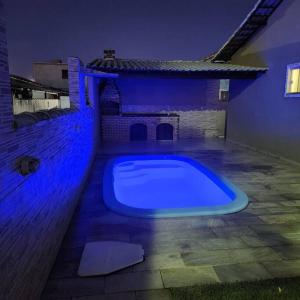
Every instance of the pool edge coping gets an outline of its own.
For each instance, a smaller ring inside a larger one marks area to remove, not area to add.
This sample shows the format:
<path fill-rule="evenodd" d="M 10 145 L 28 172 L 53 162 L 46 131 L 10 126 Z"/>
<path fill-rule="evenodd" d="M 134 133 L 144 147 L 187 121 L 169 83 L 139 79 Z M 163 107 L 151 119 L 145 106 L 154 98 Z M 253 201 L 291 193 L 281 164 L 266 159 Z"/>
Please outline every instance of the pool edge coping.
<path fill-rule="evenodd" d="M 103 189 L 102 194 L 105 205 L 111 210 L 122 215 L 127 216 L 145 218 L 172 218 L 177 217 L 200 216 L 210 216 L 230 214 L 236 213 L 244 209 L 248 206 L 249 202 L 248 196 L 228 179 L 219 175 L 211 168 L 199 161 L 186 156 L 173 154 L 167 154 L 165 155 L 161 154 L 155 155 L 150 154 L 148 155 L 124 155 L 118 156 L 107 161 L 104 169 L 103 180 Z M 225 205 L 212 206 L 214 207 L 203 206 L 184 208 L 154 209 L 148 209 L 131 207 L 121 203 L 116 199 L 113 186 L 113 166 L 117 161 L 145 157 L 151 158 L 163 158 L 175 159 L 187 162 L 201 171 L 204 169 L 211 175 L 228 188 L 233 191 L 236 197 L 237 198 L 230 203 Z"/>

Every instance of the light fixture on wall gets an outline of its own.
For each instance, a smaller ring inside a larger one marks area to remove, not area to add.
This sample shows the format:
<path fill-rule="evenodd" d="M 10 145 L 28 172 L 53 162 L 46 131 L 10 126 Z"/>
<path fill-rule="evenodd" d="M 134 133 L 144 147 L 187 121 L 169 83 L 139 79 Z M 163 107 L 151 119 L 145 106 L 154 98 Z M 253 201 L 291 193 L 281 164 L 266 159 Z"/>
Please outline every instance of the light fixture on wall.
<path fill-rule="evenodd" d="M 32 173 L 36 172 L 39 167 L 40 163 L 39 159 L 35 158 L 31 156 L 24 156 L 20 158 L 19 158 L 16 163 L 17 169 L 20 174 L 24 176 L 28 175 Z"/>

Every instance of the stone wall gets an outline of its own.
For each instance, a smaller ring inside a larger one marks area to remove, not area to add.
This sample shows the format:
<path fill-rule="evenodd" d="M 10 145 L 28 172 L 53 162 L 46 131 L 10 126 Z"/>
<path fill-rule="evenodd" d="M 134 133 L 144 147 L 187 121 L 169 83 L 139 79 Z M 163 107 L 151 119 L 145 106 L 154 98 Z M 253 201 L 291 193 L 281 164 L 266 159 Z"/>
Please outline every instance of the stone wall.
<path fill-rule="evenodd" d="M 126 116 L 118 115 L 116 116 L 102 116 L 101 129 L 101 136 L 103 141 L 116 142 L 118 141 L 127 142 L 130 140 L 130 126 L 134 124 L 141 123 L 146 125 L 148 134 L 147 139 L 151 141 L 152 140 L 156 140 L 156 131 L 157 125 L 163 123 L 167 123 L 173 126 L 173 140 L 177 140 L 178 136 L 178 116 Z"/>
<path fill-rule="evenodd" d="M 5 33 L 1 14 L 0 27 L 0 61 L 0 175 L 0 288 L 0 300 L 17 299 L 27 300 L 38 299 L 46 281 L 71 218 L 82 190 L 94 156 L 99 136 L 98 116 L 97 107 L 87 106 L 80 88 L 80 62 L 75 57 L 69 60 L 70 99 L 77 108 L 75 112 L 18 129 L 13 129 L 13 122 L 12 99 L 10 94 Z M 16 161 L 24 155 L 30 155 L 40 160 L 40 166 L 36 173 L 25 176 L 20 175 L 17 170 Z M 2 14 L 2 4 L 0 8 Z"/>

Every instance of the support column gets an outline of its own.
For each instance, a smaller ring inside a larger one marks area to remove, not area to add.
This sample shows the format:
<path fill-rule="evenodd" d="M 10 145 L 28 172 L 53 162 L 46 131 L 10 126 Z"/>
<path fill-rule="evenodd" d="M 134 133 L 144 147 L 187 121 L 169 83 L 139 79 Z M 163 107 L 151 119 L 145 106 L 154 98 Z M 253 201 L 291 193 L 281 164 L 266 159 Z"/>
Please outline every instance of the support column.
<path fill-rule="evenodd" d="M 8 61 L 7 43 L 6 32 L 6 25 L 5 23 L 3 1 L 0 0 L 0 136 L 4 135 L 4 134 L 13 130 L 13 113 L 12 100 L 10 78 L 9 74 Z"/>
<path fill-rule="evenodd" d="M 68 74 L 69 90 L 70 102 L 74 104 L 78 109 L 82 109 L 83 104 L 82 102 L 85 96 L 85 91 L 84 80 L 83 76 L 80 71 L 82 66 L 82 64 L 79 58 L 75 57 L 69 57 L 68 60 Z"/>

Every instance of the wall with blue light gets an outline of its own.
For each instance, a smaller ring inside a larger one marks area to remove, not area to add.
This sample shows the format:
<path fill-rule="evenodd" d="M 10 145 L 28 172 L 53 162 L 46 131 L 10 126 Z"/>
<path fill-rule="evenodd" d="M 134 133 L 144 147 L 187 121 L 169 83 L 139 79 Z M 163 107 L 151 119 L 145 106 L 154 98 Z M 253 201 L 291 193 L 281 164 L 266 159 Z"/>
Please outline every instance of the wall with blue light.
<path fill-rule="evenodd" d="M 122 73 L 117 81 L 117 85 L 120 91 L 123 106 L 134 105 L 147 108 L 148 106 L 157 107 L 157 111 L 169 107 L 170 110 L 219 110 L 224 109 L 224 104 L 218 100 L 219 94 L 219 79 L 213 79 L 209 80 L 187 75 L 183 76 L 175 75 L 171 76 L 161 74 L 149 73 Z"/>
<path fill-rule="evenodd" d="M 285 90 L 287 64 L 300 63 L 299 49 L 300 51 L 300 41 L 299 28 L 297 20 L 300 9 L 300 1 L 288 0 L 283 2 L 269 20 L 267 25 L 243 48 L 233 57 L 232 63 L 254 65 L 265 65 L 269 67 L 269 71 L 254 81 L 231 80 L 231 99 L 228 109 L 228 115 L 227 134 L 228 138 L 293 160 L 300 161 L 300 97 L 284 98 Z"/>
<path fill-rule="evenodd" d="M 179 139 L 197 139 L 205 137 L 220 137 L 224 136 L 225 126 L 225 109 L 227 103 L 219 101 L 219 95 L 220 79 L 206 79 L 205 77 L 192 74 L 171 73 L 167 74 L 155 72 L 121 72 L 116 84 L 120 92 L 121 102 L 121 110 L 125 113 L 162 113 L 169 112 L 179 115 Z M 111 135 L 110 140 L 115 139 Z M 125 141 L 128 137 L 124 136 Z"/>
<path fill-rule="evenodd" d="M 80 64 L 78 59 L 72 57 L 69 61 L 70 96 L 78 111 L 52 119 L 39 122 L 34 125 L 14 130 L 11 124 L 1 130 L 0 157 L 1 166 L 0 171 L 0 246 L 0 299 L 38 299 L 50 271 L 82 190 L 95 154 L 98 142 L 99 115 L 96 102 L 86 106 L 84 87 L 79 73 Z M 40 167 L 35 173 L 25 176 L 19 175 L 15 164 L 17 159 L 25 155 L 34 156 L 40 160 Z"/>

